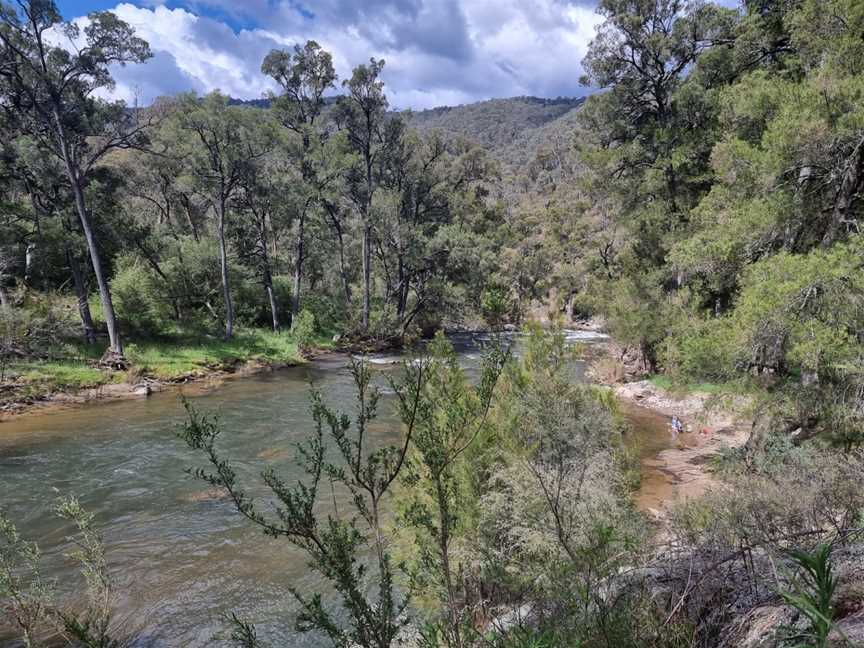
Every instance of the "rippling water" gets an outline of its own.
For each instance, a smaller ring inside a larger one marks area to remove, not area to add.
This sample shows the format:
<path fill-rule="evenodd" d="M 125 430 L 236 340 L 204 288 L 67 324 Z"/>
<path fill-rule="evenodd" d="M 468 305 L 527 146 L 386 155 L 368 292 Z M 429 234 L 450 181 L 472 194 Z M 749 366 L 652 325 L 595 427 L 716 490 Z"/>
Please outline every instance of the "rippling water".
<path fill-rule="evenodd" d="M 284 541 L 265 538 L 234 512 L 233 508 L 183 471 L 199 459 L 175 435 L 184 414 L 177 392 L 167 392 L 145 399 L 101 404 L 21 418 L 0 424 L 0 503 L 28 539 L 37 540 L 44 551 L 48 573 L 59 580 L 63 593 L 73 597 L 80 580 L 66 557 L 68 528 L 50 512 L 57 493 L 76 495 L 97 518 L 116 585 L 118 625 L 136 648 L 211 646 L 214 634 L 222 627 L 219 616 L 232 610 L 258 624 L 259 635 L 281 646 L 326 646 L 318 637 L 294 634 L 291 620 L 296 607 L 287 586 L 311 592 L 322 584 L 307 567 L 303 556 Z M 266 496 L 255 476 L 266 466 L 280 466 L 286 477 L 296 476 L 291 445 L 303 439 L 311 428 L 308 400 L 310 379 L 321 390 L 327 403 L 350 411 L 355 397 L 346 359 L 333 360 L 229 381 L 209 391 L 196 387 L 186 392 L 196 407 L 219 413 L 224 432 L 219 444 L 225 455 L 236 459 L 236 467 L 253 495 Z M 373 432 L 378 443 L 396 440 L 399 428 L 392 416 L 392 403 L 385 398 Z M 463 364 L 470 372 L 476 365 L 481 340 L 469 335 L 453 338 Z M 382 379 L 400 357 L 375 357 Z M 13 644 L 0 633 L 0 646 L 7 648 Z M 578 380 L 584 367 L 578 363 L 575 374 Z"/>

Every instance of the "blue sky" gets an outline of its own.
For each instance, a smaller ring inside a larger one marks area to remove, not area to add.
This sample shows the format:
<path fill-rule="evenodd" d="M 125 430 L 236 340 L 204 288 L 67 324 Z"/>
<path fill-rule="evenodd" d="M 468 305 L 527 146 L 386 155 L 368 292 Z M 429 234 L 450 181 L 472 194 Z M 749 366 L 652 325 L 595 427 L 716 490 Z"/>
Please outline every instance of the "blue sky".
<path fill-rule="evenodd" d="M 546 97 L 577 96 L 586 92 L 578 83 L 583 58 L 600 18 L 595 12 L 595 0 L 126 0 L 55 0 L 65 19 L 79 18 L 95 10 L 111 10 L 132 25 L 150 45 L 155 57 L 143 65 L 115 69 L 116 97 L 148 103 L 158 96 L 191 90 L 201 93 L 217 90 L 242 99 L 260 98 L 273 87 L 260 72 L 261 61 L 272 48 L 289 48 L 313 38 L 332 54 L 339 78 L 349 76 L 351 68 L 373 56 L 387 60 L 383 75 L 391 105 L 399 109 L 454 105 L 490 98 L 529 95 Z"/>
<path fill-rule="evenodd" d="M 227 10 L 219 7 L 217 3 L 176 0 L 151 0 L 147 1 L 137 0 L 130 0 L 130 4 L 146 8 L 151 8 L 162 5 L 172 9 L 180 8 L 189 10 L 197 14 L 207 16 L 226 23 L 236 31 L 243 29 L 251 29 L 258 26 L 254 16 L 243 11 L 242 6 L 249 0 L 228 0 L 222 3 L 226 6 L 233 4 L 241 10 Z M 58 7 L 64 17 L 73 17 L 81 16 L 93 11 L 111 10 L 118 5 L 118 0 L 55 0 Z"/>

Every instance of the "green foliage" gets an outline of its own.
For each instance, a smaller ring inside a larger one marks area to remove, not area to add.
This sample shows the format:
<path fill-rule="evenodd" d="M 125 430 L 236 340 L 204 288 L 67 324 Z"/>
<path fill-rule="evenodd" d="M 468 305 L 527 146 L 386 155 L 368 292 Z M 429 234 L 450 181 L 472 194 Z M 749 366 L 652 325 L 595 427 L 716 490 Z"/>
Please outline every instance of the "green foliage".
<path fill-rule="evenodd" d="M 68 635 L 77 643 L 86 648 L 120 648 L 121 642 L 111 637 L 111 622 L 112 588 L 106 560 L 103 542 L 94 524 L 95 515 L 85 510 L 77 499 L 71 496 L 59 499 L 55 511 L 58 516 L 73 523 L 76 529 L 76 535 L 67 538 L 75 547 L 67 556 L 78 562 L 86 585 L 87 607 L 85 613 L 57 612 Z"/>
<path fill-rule="evenodd" d="M 303 309 L 312 314 L 318 330 L 323 334 L 330 334 L 346 330 L 347 324 L 346 319 L 345 306 L 340 297 L 323 294 L 308 294 L 303 301 Z"/>
<path fill-rule="evenodd" d="M 405 429 L 405 441 L 399 446 L 369 448 L 368 427 L 376 418 L 380 391 L 372 385 L 370 368 L 365 362 L 353 362 L 352 373 L 357 390 L 357 410 L 354 419 L 327 408 L 320 393 L 312 392 L 312 413 L 316 428 L 308 440 L 297 448 L 297 461 L 307 477 L 291 486 L 270 468 L 260 476 L 279 502 L 276 516 L 265 515 L 240 487 L 233 466 L 218 454 L 217 441 L 221 431 L 215 419 L 198 413 L 187 403 L 188 420 L 180 435 L 191 448 L 204 454 L 210 469 L 199 468 L 191 472 L 211 485 L 227 490 L 238 512 L 272 538 L 283 538 L 308 553 L 311 567 L 329 581 L 340 597 L 345 617 L 336 616 L 324 606 L 322 595 L 291 589 L 301 608 L 295 624 L 299 631 L 322 631 L 335 646 L 359 645 L 365 648 L 390 648 L 405 624 L 404 615 L 411 592 L 399 593 L 394 584 L 394 563 L 388 551 L 382 520 L 384 499 L 403 468 L 415 425 L 425 378 L 425 365 L 408 367 L 404 380 L 390 383 L 399 400 L 399 410 Z M 319 511 L 319 492 L 323 480 L 346 491 L 354 514 L 344 518 L 335 508 L 325 516 Z M 248 644 L 253 633 L 250 625 L 235 625 L 235 638 Z M 327 450 L 328 439 L 335 447 L 335 459 Z M 369 592 L 369 579 L 375 580 L 374 592 Z"/>
<path fill-rule="evenodd" d="M 412 560 L 408 567 L 412 589 L 422 592 L 425 602 L 435 601 L 437 611 L 432 618 L 440 617 L 436 633 L 442 645 L 455 648 L 471 645 L 471 609 L 460 581 L 469 567 L 461 561 L 465 548 L 458 546 L 460 538 L 471 532 L 468 525 L 477 518 L 477 510 L 471 511 L 477 495 L 476 460 L 486 428 L 496 384 L 507 358 L 503 349 L 494 349 L 486 354 L 477 387 L 470 386 L 451 346 L 440 332 L 430 346 L 424 389 L 417 404 L 416 429 L 402 480 L 404 488 L 398 499 L 397 518 L 412 534 Z"/>
<path fill-rule="evenodd" d="M 793 607 L 806 617 L 810 624 L 805 634 L 796 636 L 797 641 L 805 640 L 804 644 L 798 643 L 798 647 L 812 646 L 816 648 L 825 648 L 828 644 L 828 638 L 834 625 L 834 614 L 833 601 L 837 586 L 837 578 L 832 574 L 831 545 L 821 544 L 812 552 L 793 550 L 788 554 L 799 570 L 799 574 L 791 581 L 789 589 L 780 592 L 784 601 Z"/>
<path fill-rule="evenodd" d="M 116 261 L 116 267 L 112 282 L 113 297 L 117 314 L 125 328 L 133 332 L 149 334 L 160 332 L 164 326 L 164 322 L 170 315 L 166 311 L 167 304 L 159 300 L 156 286 L 149 271 L 140 260 L 130 257 L 122 257 Z"/>
<path fill-rule="evenodd" d="M 291 330 L 291 334 L 301 350 L 309 349 L 315 341 L 317 327 L 314 314 L 308 310 L 304 309 L 293 319 Z"/>
<path fill-rule="evenodd" d="M 506 316 L 511 309 L 506 291 L 498 287 L 489 287 L 481 295 L 481 311 L 486 322 L 490 327 L 494 329 L 506 320 Z"/>
<path fill-rule="evenodd" d="M 0 511 L 0 609 L 6 610 L 17 631 L 21 634 L 24 644 L 28 648 L 35 646 L 38 632 L 50 614 L 54 596 L 55 585 L 43 577 L 40 568 L 41 554 L 36 544 L 23 539 L 11 520 Z"/>
<path fill-rule="evenodd" d="M 43 361 L 53 360 L 58 354 L 60 344 L 72 335 L 73 327 L 68 311 L 68 305 L 61 299 L 53 295 L 43 295 L 31 300 L 23 307 L 0 307 L 0 382 L 7 380 L 7 372 L 12 365 L 31 358 L 37 358 Z"/>
<path fill-rule="evenodd" d="M 585 169 L 578 182 L 588 201 L 579 218 L 585 243 L 597 251 L 578 265 L 589 294 L 570 303 L 588 302 L 607 321 L 610 332 L 623 345 L 640 352 L 645 373 L 666 372 L 677 382 L 746 382 L 757 376 L 775 425 L 806 437 L 822 435 L 849 449 L 861 439 L 860 374 L 855 368 L 862 358 L 861 245 L 860 237 L 864 112 L 864 76 L 838 53 L 861 54 L 855 30 L 862 19 L 861 10 L 851 2 L 749 3 L 741 15 L 710 4 L 687 6 L 675 1 L 641 5 L 610 0 L 599 7 L 604 19 L 584 61 L 591 82 L 609 90 L 589 98 L 579 114 L 582 140 L 578 150 Z"/>
<path fill-rule="evenodd" d="M 490 420 L 491 432 L 478 444 L 471 459 L 472 490 L 480 495 L 478 508 L 468 516 L 461 512 L 459 534 L 465 538 L 459 554 L 466 565 L 476 565 L 471 572 L 475 590 L 491 592 L 498 605 L 486 613 L 521 617 L 527 607 L 531 612 L 525 628 L 515 627 L 497 633 L 494 645 L 521 645 L 521 641 L 546 641 L 556 645 L 641 645 L 640 641 L 656 632 L 645 622 L 631 625 L 627 620 L 642 603 L 640 596 L 627 599 L 607 596 L 620 585 L 615 578 L 623 564 L 637 559 L 641 526 L 626 502 L 627 482 L 624 463 L 618 449 L 614 405 L 605 393 L 573 383 L 571 373 L 574 356 L 560 333 L 547 334 L 534 327 L 524 341 L 518 362 L 511 362 L 501 380 Z M 470 603 L 469 591 L 462 598 Z"/>
<path fill-rule="evenodd" d="M 74 548 L 67 556 L 77 562 L 83 577 L 87 603 L 85 611 L 60 606 L 55 602 L 57 584 L 44 578 L 41 571 L 41 554 L 36 543 L 25 541 L 9 519 L 0 511 L 0 609 L 7 609 L 27 647 L 40 645 L 45 636 L 59 636 L 57 644 L 74 648 L 118 648 L 123 644 L 112 636 L 111 620 L 112 588 L 102 540 L 94 525 L 94 515 L 86 511 L 74 496 L 59 497 L 53 510 L 57 516 L 72 523 L 75 528 L 75 534 L 66 538 Z"/>
<path fill-rule="evenodd" d="M 555 648 L 562 645 L 556 638 L 552 631 L 539 631 L 528 628 L 517 627 L 512 632 L 506 633 L 499 640 L 493 640 L 492 645 L 496 648 Z M 574 648 L 578 647 L 578 642 L 569 644 Z"/>
<path fill-rule="evenodd" d="M 700 316 L 683 312 L 676 316 L 670 327 L 670 336 L 667 341 L 663 364 L 667 372 L 669 381 L 702 383 L 704 381 L 722 382 L 734 379 L 737 375 L 736 361 L 742 349 L 731 333 L 737 326 L 727 318 L 716 318 L 706 319 Z"/>

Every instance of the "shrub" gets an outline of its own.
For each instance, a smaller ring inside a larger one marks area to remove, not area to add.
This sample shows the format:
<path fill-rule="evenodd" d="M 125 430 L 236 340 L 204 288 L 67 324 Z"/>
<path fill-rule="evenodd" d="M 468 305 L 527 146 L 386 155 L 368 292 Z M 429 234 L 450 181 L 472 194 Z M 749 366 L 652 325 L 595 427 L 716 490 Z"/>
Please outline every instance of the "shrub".
<path fill-rule="evenodd" d="M 9 518 L 0 509 L 0 609 L 8 610 L 13 629 L 22 637 L 25 646 L 43 645 L 38 639 L 48 635 L 57 636 L 51 645 L 73 648 L 84 646 L 104 648 L 116 648 L 122 644 L 113 637 L 112 596 L 112 584 L 105 556 L 102 538 L 94 525 L 95 515 L 83 509 L 76 497 L 58 498 L 53 512 L 74 526 L 74 535 L 66 538 L 73 549 L 66 556 L 78 563 L 83 582 L 75 584 L 77 590 L 85 595 L 85 605 L 76 607 L 56 605 L 57 583 L 42 576 L 42 555 L 37 544 L 24 539 Z"/>
<path fill-rule="evenodd" d="M 730 332 L 731 323 L 729 318 L 702 319 L 696 316 L 684 316 L 674 322 L 673 332 L 667 340 L 665 364 L 669 372 L 677 378 L 688 380 L 726 380 L 732 377 L 735 371 L 734 360 L 735 349 L 733 336 Z"/>
<path fill-rule="evenodd" d="M 343 295 L 332 296 L 321 293 L 314 294 L 310 292 L 302 297 L 302 309 L 311 312 L 314 316 L 319 331 L 330 333 L 344 330 L 347 324 L 346 309 Z M 290 303 L 287 296 L 285 304 Z M 286 286 L 289 278 L 285 277 Z M 284 278 L 276 277 L 277 281 Z"/>
<path fill-rule="evenodd" d="M 58 354 L 61 342 L 73 336 L 75 329 L 71 311 L 61 300 L 52 295 L 47 295 L 30 301 L 22 307 L 0 307 L 0 380 L 4 379 L 7 365 L 15 360 L 32 359 L 50 359 Z"/>
<path fill-rule="evenodd" d="M 124 256 L 117 259 L 115 275 L 111 283 L 112 297 L 117 315 L 126 329 L 140 333 L 157 334 L 161 332 L 170 316 L 170 305 L 165 303 L 163 296 L 159 294 L 152 272 L 142 261 L 132 256 Z"/>
<path fill-rule="evenodd" d="M 295 318 L 291 328 L 291 334 L 298 343 L 298 347 L 302 352 L 311 348 L 314 344 L 316 332 L 316 326 L 315 317 L 310 311 L 303 309 Z"/>
<path fill-rule="evenodd" d="M 854 539 L 864 511 L 864 493 L 859 486 L 864 480 L 864 453 L 852 453 L 841 459 L 833 452 L 812 447 L 805 449 L 786 446 L 781 442 L 739 457 L 736 468 L 731 455 L 724 460 L 727 485 L 694 501 L 689 501 L 673 510 L 670 520 L 671 549 L 665 557 L 664 582 L 674 584 L 670 598 L 682 597 L 683 611 L 696 625 L 698 634 L 703 640 L 728 631 L 727 625 L 754 603 L 754 595 L 772 594 L 779 587 L 777 566 L 788 561 L 790 554 L 816 551 L 822 543 L 840 547 Z"/>
<path fill-rule="evenodd" d="M 503 288 L 494 286 L 490 286 L 484 290 L 481 296 L 481 311 L 488 326 L 494 329 L 503 324 L 506 320 L 511 307 L 509 292 Z"/>

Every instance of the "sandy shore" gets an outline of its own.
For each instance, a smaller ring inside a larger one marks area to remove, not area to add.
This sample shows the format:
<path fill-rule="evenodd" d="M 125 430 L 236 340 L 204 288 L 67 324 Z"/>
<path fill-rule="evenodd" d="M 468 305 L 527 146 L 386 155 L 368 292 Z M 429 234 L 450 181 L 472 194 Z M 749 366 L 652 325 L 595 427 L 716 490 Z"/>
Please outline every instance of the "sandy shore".
<path fill-rule="evenodd" d="M 660 518 L 676 503 L 685 499 L 697 497 L 719 484 L 707 468 L 711 459 L 723 447 L 739 447 L 749 439 L 750 426 L 748 421 L 738 419 L 728 408 L 715 407 L 709 394 L 695 393 L 679 397 L 646 381 L 637 381 L 614 386 L 615 393 L 622 401 L 640 406 L 666 417 L 678 416 L 685 423 L 686 431 L 677 438 L 673 447 L 661 451 L 653 458 L 644 461 L 649 477 L 642 486 L 636 498 L 638 508 Z M 744 409 L 744 403 L 734 409 Z"/>

